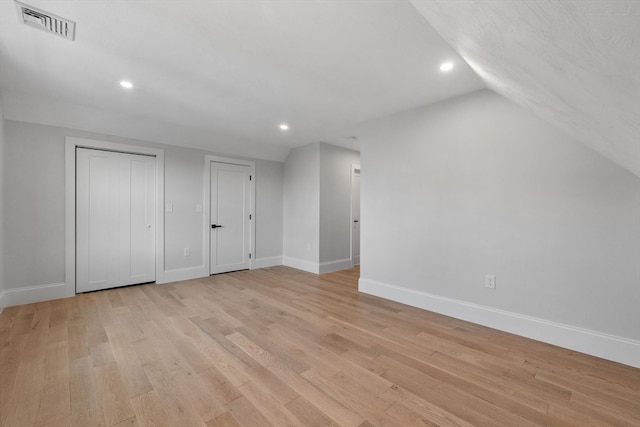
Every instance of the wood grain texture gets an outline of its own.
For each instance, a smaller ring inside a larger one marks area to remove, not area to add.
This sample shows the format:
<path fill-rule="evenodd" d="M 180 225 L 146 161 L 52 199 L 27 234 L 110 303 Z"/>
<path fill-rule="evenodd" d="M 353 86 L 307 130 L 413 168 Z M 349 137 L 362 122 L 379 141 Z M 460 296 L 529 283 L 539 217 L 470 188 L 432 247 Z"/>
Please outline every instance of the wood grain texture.
<path fill-rule="evenodd" d="M 162 285 L 143 285 L 79 295 L 68 299 L 8 308 L 0 316 L 0 423 L 3 427 L 60 426 L 198 426 L 206 427 L 309 426 L 640 426 L 640 370 L 356 292 L 358 268 L 319 276 L 280 266 Z"/>

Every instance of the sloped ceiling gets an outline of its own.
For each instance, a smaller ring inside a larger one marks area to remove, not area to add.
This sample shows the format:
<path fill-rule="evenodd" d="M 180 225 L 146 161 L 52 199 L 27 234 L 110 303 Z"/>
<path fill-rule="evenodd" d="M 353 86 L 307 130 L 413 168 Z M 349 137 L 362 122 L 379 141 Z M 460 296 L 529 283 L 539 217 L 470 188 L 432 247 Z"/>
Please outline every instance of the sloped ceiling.
<path fill-rule="evenodd" d="M 513 1 L 505 0 L 411 0 L 412 4 L 469 64 L 490 89 L 532 110 L 539 116 L 566 130 L 590 147 L 640 177 L 640 1 L 600 0 Z"/>
<path fill-rule="evenodd" d="M 322 141 L 358 148 L 345 130 L 355 124 L 483 88 L 484 83 L 406 0 L 376 1 L 315 1 L 281 0 L 242 1 L 162 0 L 128 1 L 99 0 L 81 1 L 55 0 L 24 0 L 30 5 L 77 22 L 76 41 L 70 41 L 20 23 L 13 0 L 0 0 L 0 91 L 6 119 L 62 126 L 127 137 L 209 149 L 224 153 L 279 160 L 283 160 L 291 147 Z M 445 75 L 438 68 L 445 59 L 456 63 L 455 70 Z M 126 92 L 117 84 L 122 79 L 132 80 L 135 89 Z M 277 129 L 281 121 L 291 125 L 287 133 Z"/>

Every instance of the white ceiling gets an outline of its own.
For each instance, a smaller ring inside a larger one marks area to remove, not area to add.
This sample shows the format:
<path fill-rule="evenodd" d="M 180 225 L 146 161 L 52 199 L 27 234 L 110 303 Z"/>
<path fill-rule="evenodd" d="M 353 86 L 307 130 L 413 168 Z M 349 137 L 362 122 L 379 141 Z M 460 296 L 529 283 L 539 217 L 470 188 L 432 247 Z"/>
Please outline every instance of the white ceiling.
<path fill-rule="evenodd" d="M 427 104 L 482 88 L 484 84 L 465 62 L 450 48 L 407 0 L 374 1 L 132 1 L 87 1 L 25 0 L 28 4 L 77 22 L 76 38 L 73 42 L 20 23 L 13 0 L 0 0 L 0 95 L 5 119 L 47 124 L 178 145 L 207 148 L 215 151 L 283 161 L 290 148 L 321 140 L 358 149 L 347 130 L 357 123 Z M 443 60 L 455 61 L 456 68 L 446 75 L 438 70 Z M 136 87 L 129 92 L 118 86 L 121 79 L 131 80 Z M 284 121 L 292 127 L 284 134 L 277 126 Z"/>
<path fill-rule="evenodd" d="M 640 0 L 538 0 L 534 1 L 446 0 L 411 0 L 414 5 L 436 29 L 474 69 L 490 89 L 532 110 L 539 116 L 572 133 L 581 141 L 640 177 Z"/>
<path fill-rule="evenodd" d="M 142 0 L 118 1 L 26 0 L 28 4 L 78 22 L 75 42 L 20 24 L 13 0 L 0 0 L 0 95 L 4 118 L 66 127 L 273 160 L 284 160 L 290 148 L 321 140 L 356 149 L 360 147 L 348 131 L 356 124 L 487 87 L 527 108 L 570 133 L 611 160 L 640 176 L 640 4 L 639 0 L 377 0 L 289 0 L 204 1 Z M 442 74 L 437 67 L 446 59 L 457 64 L 452 73 Z M 132 80 L 136 88 L 127 92 L 117 85 L 122 78 Z M 277 126 L 286 121 L 292 129 L 282 133 Z"/>

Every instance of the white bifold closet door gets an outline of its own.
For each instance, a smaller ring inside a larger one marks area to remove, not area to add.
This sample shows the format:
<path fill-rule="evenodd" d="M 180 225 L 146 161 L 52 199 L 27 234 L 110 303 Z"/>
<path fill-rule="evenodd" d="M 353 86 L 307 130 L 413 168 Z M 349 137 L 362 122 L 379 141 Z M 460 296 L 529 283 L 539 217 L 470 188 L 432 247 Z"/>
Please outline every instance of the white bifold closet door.
<path fill-rule="evenodd" d="M 156 189 L 156 157 L 89 149 L 77 148 L 76 164 L 76 292 L 84 292 L 155 281 Z"/>

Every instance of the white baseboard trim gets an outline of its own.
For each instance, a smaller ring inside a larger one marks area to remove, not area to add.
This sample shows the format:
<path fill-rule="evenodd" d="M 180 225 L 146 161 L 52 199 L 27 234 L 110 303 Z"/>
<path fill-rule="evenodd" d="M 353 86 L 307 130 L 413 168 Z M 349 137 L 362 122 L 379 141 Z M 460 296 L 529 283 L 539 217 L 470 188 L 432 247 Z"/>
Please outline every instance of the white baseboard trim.
<path fill-rule="evenodd" d="M 252 265 L 252 269 L 266 268 L 276 266 L 283 265 L 283 256 L 277 256 L 275 257 L 271 257 L 257 258 L 253 260 Z"/>
<path fill-rule="evenodd" d="M 319 264 L 314 262 L 285 256 L 283 256 L 283 260 L 282 264 L 286 266 L 313 273 L 315 274 L 319 274 L 320 267 Z"/>
<path fill-rule="evenodd" d="M 640 341 L 625 338 L 533 317 L 467 302 L 367 279 L 359 278 L 359 291 L 369 294 L 489 327 L 613 361 L 640 368 Z"/>
<path fill-rule="evenodd" d="M 349 257 L 348 259 L 344 259 L 325 262 L 320 263 L 319 270 L 320 274 L 328 273 L 341 270 L 348 269 L 353 267 L 352 261 Z"/>
<path fill-rule="evenodd" d="M 0 291 L 0 314 L 1 314 L 6 305 L 5 302 L 5 293 L 4 291 Z"/>
<path fill-rule="evenodd" d="M 200 278 L 209 276 L 205 270 L 204 266 L 198 266 L 196 267 L 189 267 L 177 269 L 165 270 L 164 273 L 164 277 L 162 281 L 156 281 L 157 284 L 163 283 L 167 283 Z"/>
<path fill-rule="evenodd" d="M 8 307 L 18 305 L 29 304 L 68 297 L 65 283 L 56 283 L 52 284 L 49 284 L 25 287 L 21 288 L 9 289 L 4 289 L 4 307 Z"/>

